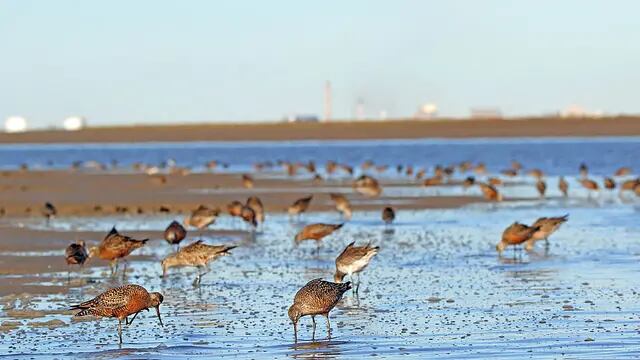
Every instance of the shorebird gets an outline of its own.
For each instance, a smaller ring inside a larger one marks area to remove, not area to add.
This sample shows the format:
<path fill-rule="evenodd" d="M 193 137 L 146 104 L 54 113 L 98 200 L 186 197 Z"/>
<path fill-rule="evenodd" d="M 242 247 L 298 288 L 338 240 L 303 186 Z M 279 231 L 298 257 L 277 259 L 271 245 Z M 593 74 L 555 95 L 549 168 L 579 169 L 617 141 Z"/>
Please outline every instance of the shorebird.
<path fill-rule="evenodd" d="M 383 222 L 387 225 L 389 225 L 394 221 L 395 217 L 395 212 L 393 208 L 391 207 L 385 207 L 382 211 L 382 215 L 381 215 Z"/>
<path fill-rule="evenodd" d="M 463 182 L 463 188 L 466 189 L 472 186 L 476 183 L 475 177 L 473 176 L 469 176 L 465 178 Z"/>
<path fill-rule="evenodd" d="M 73 243 L 68 246 L 65 251 L 65 259 L 68 266 L 74 265 L 78 265 L 82 268 L 84 263 L 85 263 L 89 256 L 86 250 L 85 243 L 83 240 L 77 240 L 76 243 Z M 70 269 L 68 272 L 68 279 L 70 279 Z"/>
<path fill-rule="evenodd" d="M 323 177 L 319 174 L 316 173 L 312 179 L 312 184 L 317 186 L 318 185 L 322 184 L 323 180 L 324 181 Z"/>
<path fill-rule="evenodd" d="M 248 224 L 252 226 L 254 230 L 257 226 L 256 214 L 254 210 L 250 207 L 246 206 L 243 206 L 241 212 L 240 217 Z"/>
<path fill-rule="evenodd" d="M 531 227 L 540 229 L 534 232 L 530 239 L 526 241 L 525 248 L 527 251 L 531 250 L 537 241 L 545 239 L 545 245 L 548 246 L 548 237 L 560 228 L 560 226 L 568 220 L 568 214 L 560 217 L 549 217 L 551 218 L 544 217 L 537 219 L 535 223 Z"/>
<path fill-rule="evenodd" d="M 560 177 L 558 181 L 558 187 L 564 197 L 567 197 L 568 195 L 569 184 L 568 183 L 564 178 L 565 177 Z"/>
<path fill-rule="evenodd" d="M 586 178 L 588 175 L 588 168 L 586 164 L 585 163 L 581 163 L 579 169 L 580 176 L 583 178 Z"/>
<path fill-rule="evenodd" d="M 185 225 L 197 228 L 198 230 L 202 230 L 206 228 L 215 222 L 219 213 L 218 209 L 209 208 L 204 205 L 200 205 L 199 207 L 191 212 L 190 216 L 184 219 L 184 223 Z"/>
<path fill-rule="evenodd" d="M 208 267 L 209 262 L 216 259 L 221 256 L 225 256 L 230 255 L 229 251 L 237 247 L 236 246 L 222 245 L 208 245 L 203 243 L 201 239 L 195 242 L 190 244 L 179 251 L 166 257 L 161 263 L 163 271 L 163 277 L 165 277 L 169 268 L 174 267 L 196 267 L 199 269 L 197 278 L 195 279 L 194 284 L 199 284 L 203 275 L 209 272 Z"/>
<path fill-rule="evenodd" d="M 73 316 L 78 317 L 91 315 L 98 317 L 117 318 L 119 322 L 118 327 L 119 344 L 122 344 L 122 319 L 127 325 L 131 324 L 139 312 L 151 308 L 155 308 L 160 325 L 163 326 L 159 308 L 164 299 L 163 295 L 158 292 L 149 293 L 146 289 L 138 285 L 129 284 L 107 290 L 93 299 L 77 305 L 72 305 L 71 310 L 82 310 Z M 134 315 L 130 322 L 127 320 L 129 315 Z"/>
<path fill-rule="evenodd" d="M 246 206 L 250 208 L 254 211 L 256 221 L 261 224 L 264 223 L 265 219 L 264 207 L 260 199 L 256 196 L 252 196 L 247 199 Z"/>
<path fill-rule="evenodd" d="M 518 171 L 514 169 L 506 169 L 502 171 L 501 170 L 501 175 L 502 174 L 509 177 L 514 177 L 518 175 Z"/>
<path fill-rule="evenodd" d="M 609 177 L 606 177 L 604 180 L 604 186 L 606 189 L 611 190 L 615 189 L 616 185 L 616 184 L 615 180 Z"/>
<path fill-rule="evenodd" d="M 478 163 L 474 168 L 474 172 L 479 175 L 482 175 L 486 173 L 487 172 L 486 167 L 487 166 L 483 163 Z"/>
<path fill-rule="evenodd" d="M 584 178 L 580 180 L 581 185 L 586 189 L 587 189 L 589 197 L 591 196 L 591 191 L 598 191 L 599 189 L 598 183 L 593 180 L 591 180 L 587 178 Z"/>
<path fill-rule="evenodd" d="M 490 185 L 495 186 L 503 185 L 503 181 L 500 178 L 496 177 L 490 177 L 487 179 L 487 183 Z"/>
<path fill-rule="evenodd" d="M 57 210 L 53 204 L 49 202 L 46 202 L 43 207 L 41 211 L 46 220 L 46 224 L 49 225 L 51 219 L 55 217 L 57 214 Z"/>
<path fill-rule="evenodd" d="M 327 236 L 331 234 L 335 231 L 341 228 L 345 224 L 332 224 L 316 223 L 314 224 L 306 225 L 301 231 L 297 233 L 294 239 L 296 245 L 303 241 L 308 240 L 316 240 L 317 250 L 319 251 L 320 244 L 322 239 Z"/>
<path fill-rule="evenodd" d="M 547 188 L 546 184 L 543 180 L 539 179 L 536 183 L 536 188 L 541 198 L 544 198 L 546 192 L 546 188 Z"/>
<path fill-rule="evenodd" d="M 538 169 L 533 169 L 528 172 L 528 174 L 531 176 L 539 180 L 543 178 L 544 177 L 544 173 L 542 170 Z"/>
<path fill-rule="evenodd" d="M 182 240 L 186 237 L 187 233 L 186 229 L 182 225 L 176 221 L 172 221 L 169 225 L 165 230 L 163 235 L 165 240 L 171 245 L 176 245 L 179 250 L 179 245 Z"/>
<path fill-rule="evenodd" d="M 443 181 L 443 179 L 441 175 L 435 175 L 435 176 L 427 178 L 423 181 L 423 186 L 427 187 L 430 186 L 435 186 L 442 185 Z"/>
<path fill-rule="evenodd" d="M 418 180 L 419 180 L 423 179 L 426 174 L 426 170 L 423 168 L 416 172 L 415 178 Z"/>
<path fill-rule="evenodd" d="M 231 202 L 227 205 L 227 210 L 230 216 L 235 217 L 240 217 L 241 215 L 242 209 L 244 205 L 239 201 L 236 200 Z"/>
<path fill-rule="evenodd" d="M 516 222 L 515 222 L 506 228 L 502 235 L 501 241 L 496 245 L 496 249 L 499 254 L 501 254 L 507 246 L 514 246 L 514 247 L 523 243 L 530 239 L 536 231 L 540 230 L 540 227 L 532 227 Z"/>
<path fill-rule="evenodd" d="M 242 186 L 247 189 L 250 189 L 254 187 L 254 181 L 252 177 L 247 174 L 243 174 L 242 177 Z"/>
<path fill-rule="evenodd" d="M 640 178 L 636 178 L 636 179 L 627 180 L 622 183 L 620 187 L 620 190 L 630 190 L 632 191 L 639 183 L 640 185 Z"/>
<path fill-rule="evenodd" d="M 522 169 L 523 167 L 521 163 L 515 160 L 512 160 L 511 163 L 511 168 L 517 171 L 523 170 Z"/>
<path fill-rule="evenodd" d="M 303 213 L 307 210 L 313 197 L 313 195 L 309 195 L 309 196 L 302 198 L 298 199 L 288 208 L 288 212 L 290 216 L 298 216 Z"/>
<path fill-rule="evenodd" d="M 478 184 L 480 187 L 484 197 L 487 200 L 493 201 L 497 201 L 499 202 L 503 200 L 502 194 L 492 185 L 484 183 L 479 182 Z"/>
<path fill-rule="evenodd" d="M 359 193 L 365 196 L 372 197 L 376 197 L 380 195 L 382 191 L 382 189 L 377 180 L 367 175 L 362 175 L 354 181 L 353 186 L 354 190 Z"/>
<path fill-rule="evenodd" d="M 117 270 L 118 260 L 127 256 L 137 249 L 142 247 L 150 239 L 136 240 L 128 236 L 119 234 L 115 226 L 111 230 L 97 247 L 95 246 L 90 249 L 90 257 L 96 256 L 101 259 L 110 261 L 110 265 L 113 275 Z M 126 265 L 123 273 L 123 277 L 126 272 Z"/>
<path fill-rule="evenodd" d="M 336 210 L 341 213 L 342 217 L 346 220 L 350 220 L 352 215 L 352 210 L 351 205 L 348 199 L 344 195 L 335 193 L 330 193 L 329 196 L 334 201 Z"/>
<path fill-rule="evenodd" d="M 295 341 L 297 342 L 297 323 L 301 317 L 309 315 L 312 317 L 313 325 L 313 337 L 315 340 L 315 329 L 316 327 L 315 316 L 320 315 L 325 317 L 327 324 L 328 338 L 331 338 L 331 327 L 329 317 L 329 313 L 339 301 L 345 292 L 351 289 L 351 283 L 347 282 L 342 284 L 328 282 L 319 278 L 310 281 L 296 293 L 293 304 L 288 308 L 288 315 L 293 324 Z"/>
<path fill-rule="evenodd" d="M 325 170 L 329 176 L 330 175 L 333 174 L 337 169 L 337 164 L 333 161 L 327 161 L 326 165 L 325 166 Z"/>
<path fill-rule="evenodd" d="M 615 176 L 626 176 L 631 174 L 632 173 L 632 169 L 629 167 L 622 167 L 618 169 L 617 169 L 614 175 Z"/>
<path fill-rule="evenodd" d="M 373 247 L 368 244 L 360 247 L 354 246 L 355 242 L 350 243 L 336 259 L 335 263 L 336 265 L 336 271 L 334 275 L 334 281 L 337 283 L 341 283 L 346 275 L 350 276 L 351 281 L 354 281 L 353 274 L 357 274 L 358 280 L 356 284 L 354 292 L 358 293 L 360 282 L 360 272 L 364 270 L 368 265 L 371 259 L 378 253 L 379 247 Z"/>

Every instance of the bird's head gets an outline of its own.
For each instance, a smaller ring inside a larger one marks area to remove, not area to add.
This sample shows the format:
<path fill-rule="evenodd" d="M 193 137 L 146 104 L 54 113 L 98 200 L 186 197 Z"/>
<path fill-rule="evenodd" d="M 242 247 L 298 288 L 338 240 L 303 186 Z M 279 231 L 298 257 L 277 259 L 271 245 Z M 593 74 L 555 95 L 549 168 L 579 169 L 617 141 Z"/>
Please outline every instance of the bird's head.
<path fill-rule="evenodd" d="M 299 310 L 295 304 L 288 309 L 288 315 L 294 325 L 295 326 L 302 315 L 301 311 Z"/>

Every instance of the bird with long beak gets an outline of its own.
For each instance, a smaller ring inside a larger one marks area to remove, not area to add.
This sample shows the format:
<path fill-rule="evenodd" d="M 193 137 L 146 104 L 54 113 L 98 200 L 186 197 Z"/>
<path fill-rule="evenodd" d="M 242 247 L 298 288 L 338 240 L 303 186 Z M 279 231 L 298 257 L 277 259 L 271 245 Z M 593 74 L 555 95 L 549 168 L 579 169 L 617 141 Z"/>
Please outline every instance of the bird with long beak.
<path fill-rule="evenodd" d="M 326 317 L 328 338 L 331 338 L 331 327 L 329 317 L 329 313 L 336 305 L 340 300 L 345 292 L 351 289 L 351 283 L 347 282 L 342 284 L 328 282 L 319 278 L 310 281 L 295 294 L 294 303 L 288 308 L 288 315 L 293 324 L 295 341 L 297 342 L 297 325 L 300 318 L 304 316 L 311 316 L 313 323 L 313 334 L 312 336 L 315 340 L 315 333 L 316 327 L 315 316 L 320 315 Z"/>
<path fill-rule="evenodd" d="M 316 223 L 314 224 L 306 225 L 301 231 L 297 233 L 294 239 L 296 245 L 303 241 L 308 240 L 316 240 L 317 250 L 319 251 L 320 244 L 323 238 L 331 234 L 342 227 L 345 224 L 332 224 Z"/>
<path fill-rule="evenodd" d="M 567 214 L 560 217 L 542 217 L 536 220 L 536 221 L 531 227 L 535 228 L 539 228 L 531 237 L 525 244 L 525 249 L 528 251 L 532 250 L 535 243 L 540 240 L 545 240 L 545 244 L 548 248 L 548 240 L 549 236 L 558 230 L 562 224 L 569 220 L 568 219 L 569 215 Z"/>
<path fill-rule="evenodd" d="M 336 193 L 330 193 L 330 198 L 334 201 L 336 210 L 341 213 L 342 217 L 346 220 L 350 220 L 352 215 L 352 210 L 350 201 L 343 195 Z"/>
<path fill-rule="evenodd" d="M 201 239 L 181 249 L 176 253 L 170 255 L 163 259 L 161 263 L 163 271 L 163 278 L 167 275 L 168 269 L 172 267 L 196 267 L 200 270 L 194 284 L 200 284 L 202 276 L 208 272 L 208 264 L 219 257 L 230 255 L 230 250 L 236 248 L 236 246 L 224 245 L 212 245 L 204 244 Z"/>
<path fill-rule="evenodd" d="M 334 275 L 334 281 L 337 283 L 341 283 L 344 279 L 344 277 L 348 275 L 353 282 L 353 275 L 356 274 L 358 280 L 354 291 L 357 295 L 360 284 L 360 274 L 368 265 L 373 257 L 378 253 L 379 247 L 368 244 L 361 246 L 354 246 L 356 241 L 350 243 L 336 259 L 336 271 Z"/>
<path fill-rule="evenodd" d="M 127 326 L 131 324 L 139 312 L 143 310 L 147 310 L 152 307 L 156 309 L 156 313 L 161 326 L 163 326 L 159 308 L 164 299 L 163 295 L 158 292 L 149 293 L 144 287 L 137 285 L 130 284 L 110 289 L 99 295 L 93 299 L 71 307 L 72 310 L 82 310 L 73 316 L 80 317 L 90 315 L 98 317 L 117 318 L 119 322 L 118 327 L 119 344 L 122 344 L 122 320 L 125 320 Z M 129 315 L 134 315 L 130 322 L 128 319 Z"/>
<path fill-rule="evenodd" d="M 496 245 L 496 250 L 500 255 L 504 251 L 507 246 L 516 246 L 522 244 L 531 238 L 536 231 L 540 230 L 540 226 L 532 227 L 516 222 L 515 222 L 506 228 L 502 235 L 501 241 Z"/>
<path fill-rule="evenodd" d="M 567 197 L 568 195 L 569 186 L 568 182 L 563 178 L 565 177 L 560 177 L 558 181 L 558 187 L 564 197 Z"/>

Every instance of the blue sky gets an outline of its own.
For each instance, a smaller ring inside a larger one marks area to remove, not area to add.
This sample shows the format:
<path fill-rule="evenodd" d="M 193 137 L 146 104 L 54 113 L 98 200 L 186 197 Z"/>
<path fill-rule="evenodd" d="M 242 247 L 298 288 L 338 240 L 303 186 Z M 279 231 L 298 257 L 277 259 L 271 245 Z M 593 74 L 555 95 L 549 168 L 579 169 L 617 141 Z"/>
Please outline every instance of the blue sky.
<path fill-rule="evenodd" d="M 466 116 L 470 107 L 499 107 L 507 115 L 539 114 L 556 111 L 572 104 L 612 113 L 634 113 L 640 110 L 635 87 L 640 81 L 640 23 L 637 19 L 639 1 L 595 1 L 575 0 L 553 1 L 390 1 L 143 1 L 4 0 L 0 2 L 0 120 L 10 115 L 25 115 L 37 127 L 60 123 L 65 116 L 77 114 L 86 116 L 92 124 L 115 124 L 223 121 L 254 121 L 279 119 L 287 113 L 321 114 L 324 81 L 332 80 L 335 118 L 351 118 L 358 97 L 364 99 L 367 116 L 376 117 L 383 108 L 393 117 L 412 115 L 421 103 L 435 102 L 443 115 Z"/>

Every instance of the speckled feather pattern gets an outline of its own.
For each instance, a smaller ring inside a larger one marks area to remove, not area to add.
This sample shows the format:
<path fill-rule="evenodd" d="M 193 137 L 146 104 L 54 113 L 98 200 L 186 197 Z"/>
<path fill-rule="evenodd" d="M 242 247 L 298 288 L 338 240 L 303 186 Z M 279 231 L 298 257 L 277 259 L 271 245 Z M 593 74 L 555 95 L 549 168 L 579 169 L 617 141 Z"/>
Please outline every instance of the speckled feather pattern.
<path fill-rule="evenodd" d="M 74 316 L 84 316 L 91 315 L 101 317 L 113 317 L 121 319 L 137 312 L 148 308 L 151 300 L 149 292 L 141 286 L 137 285 L 125 285 L 120 287 L 110 289 L 99 295 L 93 299 L 71 307 L 74 309 L 83 309 Z"/>
<path fill-rule="evenodd" d="M 348 291 L 351 287 L 349 282 L 340 284 L 338 283 L 328 282 L 319 278 L 310 281 L 297 292 L 294 298 L 294 305 L 303 315 L 324 314 L 328 313 L 338 302 L 346 291 Z"/>

